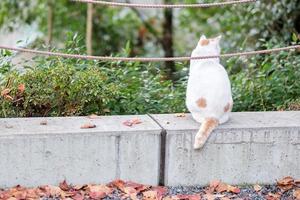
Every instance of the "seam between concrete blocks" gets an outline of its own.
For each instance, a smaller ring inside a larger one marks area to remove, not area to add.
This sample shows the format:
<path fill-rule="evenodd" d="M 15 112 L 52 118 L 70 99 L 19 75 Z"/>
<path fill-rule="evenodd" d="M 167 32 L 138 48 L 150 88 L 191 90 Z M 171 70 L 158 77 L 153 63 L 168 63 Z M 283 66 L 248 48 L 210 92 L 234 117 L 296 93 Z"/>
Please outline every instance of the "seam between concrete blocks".
<path fill-rule="evenodd" d="M 160 150 L 160 160 L 159 169 L 160 167 L 159 176 L 159 185 L 165 186 L 165 180 L 166 156 L 166 138 L 167 132 L 164 128 L 152 115 L 148 114 L 147 114 L 161 129 L 161 133 Z"/>

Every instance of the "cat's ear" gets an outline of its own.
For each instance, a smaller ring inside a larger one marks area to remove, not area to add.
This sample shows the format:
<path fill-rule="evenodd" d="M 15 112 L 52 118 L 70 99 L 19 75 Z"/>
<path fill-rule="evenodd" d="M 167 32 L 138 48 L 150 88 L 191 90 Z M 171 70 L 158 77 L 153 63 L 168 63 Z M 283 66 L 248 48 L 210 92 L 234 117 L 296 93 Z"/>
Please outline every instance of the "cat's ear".
<path fill-rule="evenodd" d="M 207 39 L 205 35 L 203 35 L 200 37 L 200 41 L 203 40 Z"/>

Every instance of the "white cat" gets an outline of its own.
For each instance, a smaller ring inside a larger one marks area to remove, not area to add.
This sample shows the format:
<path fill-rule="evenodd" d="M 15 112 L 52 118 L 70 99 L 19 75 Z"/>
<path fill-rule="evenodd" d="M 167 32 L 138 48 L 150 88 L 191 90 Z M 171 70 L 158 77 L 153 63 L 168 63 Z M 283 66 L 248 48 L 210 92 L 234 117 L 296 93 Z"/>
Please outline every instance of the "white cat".
<path fill-rule="evenodd" d="M 202 148 L 209 137 L 214 128 L 220 124 L 224 123 L 229 120 L 229 115 L 232 109 L 233 104 L 230 81 L 227 73 L 224 67 L 220 63 L 219 57 L 214 59 L 192 60 L 191 59 L 189 76 L 186 97 L 186 104 L 188 109 L 196 121 L 201 123 L 201 126 L 195 138 L 194 147 L 196 149 Z M 221 36 L 212 39 L 208 39 L 203 35 L 192 53 L 192 57 L 214 55 L 220 55 L 220 42 Z"/>

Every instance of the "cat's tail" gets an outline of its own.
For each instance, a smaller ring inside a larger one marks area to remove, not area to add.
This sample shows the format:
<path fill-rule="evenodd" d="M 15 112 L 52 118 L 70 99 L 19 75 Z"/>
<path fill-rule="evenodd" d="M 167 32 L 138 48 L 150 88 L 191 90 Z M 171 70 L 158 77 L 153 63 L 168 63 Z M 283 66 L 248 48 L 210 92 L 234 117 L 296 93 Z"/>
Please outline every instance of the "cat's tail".
<path fill-rule="evenodd" d="M 214 129 L 218 126 L 219 122 L 216 118 L 205 118 L 201 125 L 201 126 L 197 134 L 196 135 L 194 145 L 194 149 L 198 149 L 202 148 L 207 140 Z"/>

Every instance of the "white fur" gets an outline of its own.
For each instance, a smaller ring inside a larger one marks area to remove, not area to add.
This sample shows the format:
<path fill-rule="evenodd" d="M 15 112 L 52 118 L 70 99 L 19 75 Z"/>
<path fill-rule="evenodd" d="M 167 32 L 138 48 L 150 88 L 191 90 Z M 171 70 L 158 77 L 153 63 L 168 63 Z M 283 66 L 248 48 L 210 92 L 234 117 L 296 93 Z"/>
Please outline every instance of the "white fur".
<path fill-rule="evenodd" d="M 218 58 L 214 59 L 192 60 L 190 65 L 190 69 L 187 89 L 186 98 L 186 104 L 188 109 L 191 113 L 193 117 L 196 121 L 201 123 L 206 118 L 212 118 L 216 119 L 221 123 L 226 122 L 229 118 L 229 112 L 224 112 L 224 109 L 228 103 L 233 104 L 230 81 L 227 73 L 224 67 L 220 63 L 219 59 Z M 201 40 L 207 39 L 203 36 L 202 36 L 197 46 L 192 53 L 192 57 L 199 56 L 216 55 L 220 55 L 220 45 L 219 45 L 221 37 L 214 38 L 209 40 L 209 44 L 205 46 L 200 45 Z M 206 108 L 200 108 L 196 103 L 199 98 L 204 98 L 206 101 Z"/>

